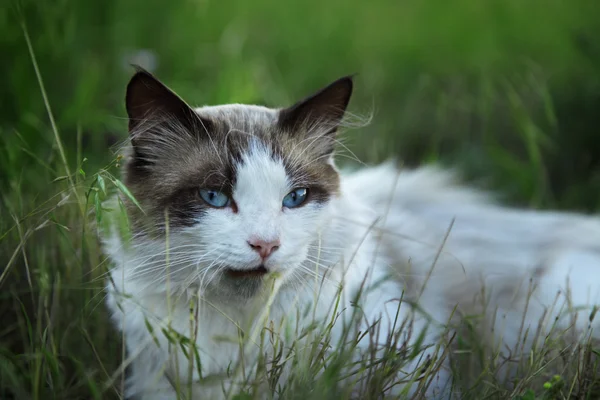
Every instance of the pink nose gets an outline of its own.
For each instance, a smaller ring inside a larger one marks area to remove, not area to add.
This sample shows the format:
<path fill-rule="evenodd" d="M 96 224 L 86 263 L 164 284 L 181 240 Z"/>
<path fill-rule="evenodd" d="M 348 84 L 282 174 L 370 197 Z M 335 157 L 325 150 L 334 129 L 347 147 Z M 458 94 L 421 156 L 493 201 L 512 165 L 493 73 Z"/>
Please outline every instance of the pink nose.
<path fill-rule="evenodd" d="M 280 241 L 278 240 L 267 241 L 258 239 L 252 239 L 248 241 L 248 243 L 252 249 L 259 253 L 261 258 L 265 259 L 271 255 L 274 251 L 278 249 L 280 245 Z"/>

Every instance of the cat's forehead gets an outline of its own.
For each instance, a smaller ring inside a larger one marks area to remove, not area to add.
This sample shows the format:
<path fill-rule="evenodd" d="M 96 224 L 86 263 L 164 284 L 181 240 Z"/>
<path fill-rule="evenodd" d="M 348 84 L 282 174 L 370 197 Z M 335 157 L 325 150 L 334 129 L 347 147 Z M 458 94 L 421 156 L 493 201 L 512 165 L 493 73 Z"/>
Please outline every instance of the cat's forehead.
<path fill-rule="evenodd" d="M 301 133 L 287 130 L 280 125 L 281 110 L 256 105 L 228 104 L 229 105 L 208 106 L 195 109 L 196 113 L 214 124 L 209 134 L 213 142 L 220 143 L 219 149 L 224 154 L 218 155 L 218 149 L 211 158 L 222 160 L 229 160 L 233 165 L 226 168 L 235 175 L 242 164 L 251 165 L 256 168 L 264 163 L 271 165 L 272 160 L 277 161 L 285 171 L 290 182 L 301 185 L 320 180 L 329 192 L 336 192 L 339 183 L 337 173 L 331 163 L 327 162 L 331 157 L 327 154 L 323 155 L 319 148 L 323 141 L 327 143 L 326 139 L 316 140 L 308 140 Z M 261 175 L 258 173 L 244 175 L 245 177 Z M 231 180 L 238 181 L 240 177 L 234 175 Z M 209 148 L 214 149 L 211 143 Z"/>
<path fill-rule="evenodd" d="M 276 127 L 279 113 L 278 110 L 256 105 L 228 104 L 229 105 L 209 106 L 201 107 L 195 109 L 196 113 L 203 117 L 225 126 L 228 132 L 235 131 L 242 133 L 247 133 L 253 135 L 262 135 L 266 134 Z"/>

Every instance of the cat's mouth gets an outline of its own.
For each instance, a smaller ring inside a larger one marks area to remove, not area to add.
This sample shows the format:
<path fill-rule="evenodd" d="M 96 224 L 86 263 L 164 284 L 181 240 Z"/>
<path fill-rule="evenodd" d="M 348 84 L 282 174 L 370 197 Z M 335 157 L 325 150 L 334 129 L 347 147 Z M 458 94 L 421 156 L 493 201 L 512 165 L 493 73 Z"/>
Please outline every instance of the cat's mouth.
<path fill-rule="evenodd" d="M 247 269 L 241 270 L 242 269 L 227 268 L 224 273 L 229 277 L 238 279 L 241 278 L 258 278 L 262 277 L 268 273 L 268 270 L 263 266 L 265 265 L 261 265 L 256 268 L 252 269 Z"/>

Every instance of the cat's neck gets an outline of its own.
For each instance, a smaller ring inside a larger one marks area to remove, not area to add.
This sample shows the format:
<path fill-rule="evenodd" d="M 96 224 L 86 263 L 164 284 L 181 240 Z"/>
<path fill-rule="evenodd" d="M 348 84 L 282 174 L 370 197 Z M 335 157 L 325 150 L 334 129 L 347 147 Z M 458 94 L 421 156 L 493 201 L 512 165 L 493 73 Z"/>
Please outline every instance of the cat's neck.
<path fill-rule="evenodd" d="M 316 238 L 311 247 L 311 252 L 305 266 L 311 270 L 320 267 L 329 270 L 332 279 L 339 281 L 346 281 L 345 275 L 365 272 L 364 263 L 371 263 L 376 247 L 375 241 L 377 224 L 379 220 L 378 216 L 374 210 L 352 192 L 346 190 L 342 184 L 342 189 L 339 195 L 332 199 L 328 222 L 324 225 L 318 238 Z M 318 264 L 312 260 L 319 260 Z"/>

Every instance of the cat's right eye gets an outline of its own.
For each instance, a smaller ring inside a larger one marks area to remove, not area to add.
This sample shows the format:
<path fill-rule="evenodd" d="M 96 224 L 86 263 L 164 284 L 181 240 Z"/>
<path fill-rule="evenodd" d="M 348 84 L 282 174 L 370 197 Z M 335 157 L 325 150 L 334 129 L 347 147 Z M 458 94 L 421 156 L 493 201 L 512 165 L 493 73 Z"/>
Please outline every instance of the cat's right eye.
<path fill-rule="evenodd" d="M 306 200 L 308 195 L 308 188 L 297 188 L 291 192 L 286 195 L 283 200 L 282 205 L 287 208 L 294 208 L 298 207 L 303 204 Z"/>
<path fill-rule="evenodd" d="M 209 205 L 213 207 L 219 208 L 223 208 L 231 204 L 230 198 L 225 194 L 221 192 L 213 190 L 207 189 L 200 189 L 199 194 L 203 201 L 204 201 Z"/>

